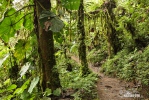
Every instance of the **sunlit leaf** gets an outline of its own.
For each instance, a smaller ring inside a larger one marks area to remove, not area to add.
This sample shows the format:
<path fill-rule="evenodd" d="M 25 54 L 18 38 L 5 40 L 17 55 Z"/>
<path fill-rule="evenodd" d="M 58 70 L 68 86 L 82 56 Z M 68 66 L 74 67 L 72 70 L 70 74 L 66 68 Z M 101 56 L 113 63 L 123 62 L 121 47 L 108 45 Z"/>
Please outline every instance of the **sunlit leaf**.
<path fill-rule="evenodd" d="M 25 74 L 29 68 L 30 67 L 30 63 L 28 61 L 21 69 L 19 73 L 22 78 L 23 74 L 24 76 Z"/>
<path fill-rule="evenodd" d="M 14 15 L 16 11 L 14 8 L 12 8 L 8 10 L 5 14 L 5 16 L 9 17 Z"/>
<path fill-rule="evenodd" d="M 10 9 L 6 11 L 4 19 L 0 22 L 0 37 L 6 42 L 8 42 L 11 36 L 12 38 L 16 32 L 16 30 L 18 30 L 22 27 L 23 23 L 24 18 L 23 20 L 23 18 L 24 14 L 20 12 L 21 13 L 16 13 L 16 10 L 13 8 Z"/>
<path fill-rule="evenodd" d="M 26 16 L 25 16 L 23 25 L 26 29 L 31 30 L 34 28 L 33 23 L 33 19 L 32 15 L 28 15 Z"/>
<path fill-rule="evenodd" d="M 33 90 L 39 81 L 39 76 L 38 76 L 32 80 L 30 86 L 28 90 L 29 93 L 32 93 Z"/>
<path fill-rule="evenodd" d="M 13 28 L 11 20 L 9 17 L 6 17 L 0 24 L 0 37 L 6 42 L 8 42 L 10 37 L 14 36 L 15 32 L 15 30 Z"/>
<path fill-rule="evenodd" d="M 17 85 L 15 84 L 13 84 L 7 87 L 8 92 L 10 90 L 16 89 Z"/>
<path fill-rule="evenodd" d="M 11 95 L 8 95 L 6 99 L 4 100 L 13 100 L 11 99 L 15 96 Z"/>
<path fill-rule="evenodd" d="M 0 59 L 0 69 L 3 63 L 9 56 L 9 54 L 6 54 L 4 58 Z"/>
<path fill-rule="evenodd" d="M 18 42 L 15 46 L 15 50 L 14 55 L 17 59 L 19 61 L 21 61 L 25 56 L 25 54 L 26 52 L 31 50 L 30 41 L 27 41 L 23 39 L 19 39 L 21 40 L 18 40 Z M 20 52 L 21 52 L 21 53 L 20 54 Z"/>
<path fill-rule="evenodd" d="M 23 88 L 17 88 L 14 93 L 15 94 L 19 94 L 23 93 L 24 89 L 23 91 Z"/>
<path fill-rule="evenodd" d="M 52 94 L 52 90 L 48 88 L 46 88 L 44 95 L 45 96 L 50 96 Z"/>
<path fill-rule="evenodd" d="M 14 21 L 13 22 L 13 28 L 16 30 L 18 30 L 23 26 L 24 18 L 23 19 L 24 14 L 22 13 L 18 13 L 15 17 L 17 18 L 13 18 L 16 20 Z"/>
<path fill-rule="evenodd" d="M 10 79 L 7 79 L 4 83 L 4 85 L 9 85 L 10 83 Z"/>
<path fill-rule="evenodd" d="M 8 1 L 6 0 L 0 0 L 0 4 L 1 4 L 0 8 L 2 9 L 6 9 L 6 8 L 8 5 Z"/>
<path fill-rule="evenodd" d="M 0 17 L 0 23 L 3 19 L 4 21 L 4 16 L 8 9 L 6 7 L 5 11 L 1 12 L 0 13 L 1 14 Z"/>
<path fill-rule="evenodd" d="M 71 46 L 70 51 L 71 52 L 76 52 L 78 47 L 78 44 L 75 44 Z"/>
<path fill-rule="evenodd" d="M 24 92 L 24 91 L 28 86 L 30 82 L 30 79 L 29 79 L 20 87 L 22 88 L 17 88 L 14 92 L 13 94 L 20 94 Z"/>
<path fill-rule="evenodd" d="M 66 9 L 73 10 L 78 10 L 79 9 L 80 1 L 81 0 L 61 0 L 62 4 Z"/>

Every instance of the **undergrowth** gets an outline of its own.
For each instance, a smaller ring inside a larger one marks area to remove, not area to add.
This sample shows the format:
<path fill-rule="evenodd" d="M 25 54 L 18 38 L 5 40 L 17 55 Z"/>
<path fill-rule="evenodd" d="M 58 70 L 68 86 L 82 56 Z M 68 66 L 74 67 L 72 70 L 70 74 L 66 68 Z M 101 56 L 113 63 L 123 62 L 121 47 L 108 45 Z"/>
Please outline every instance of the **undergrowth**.
<path fill-rule="evenodd" d="M 97 92 L 95 91 L 95 87 L 96 87 L 95 83 L 97 80 L 98 79 L 96 74 L 92 73 L 85 77 L 80 76 L 82 75 L 81 72 L 82 72 L 81 70 L 81 66 L 74 61 L 69 58 L 65 58 L 62 56 L 59 58 L 57 59 L 59 59 L 57 67 L 58 67 L 60 75 L 61 85 L 64 91 L 70 90 L 71 89 L 76 91 L 70 96 L 73 96 L 74 98 L 74 100 L 87 100 L 96 99 L 97 97 Z"/>
<path fill-rule="evenodd" d="M 102 62 L 105 58 L 106 60 L 107 54 L 104 50 L 98 50 L 94 49 L 90 51 L 87 56 L 88 61 L 94 64 L 98 62 L 98 63 L 102 63 Z"/>
<path fill-rule="evenodd" d="M 144 85 L 149 85 L 149 46 L 144 49 L 142 50 L 134 50 L 133 52 L 129 52 L 126 50 L 125 49 L 116 54 L 113 58 L 109 59 L 107 59 L 107 60 L 102 66 L 102 70 L 105 74 L 119 77 L 120 78 L 128 81 L 132 81 L 138 83 L 136 82 L 141 82 L 143 86 Z"/>

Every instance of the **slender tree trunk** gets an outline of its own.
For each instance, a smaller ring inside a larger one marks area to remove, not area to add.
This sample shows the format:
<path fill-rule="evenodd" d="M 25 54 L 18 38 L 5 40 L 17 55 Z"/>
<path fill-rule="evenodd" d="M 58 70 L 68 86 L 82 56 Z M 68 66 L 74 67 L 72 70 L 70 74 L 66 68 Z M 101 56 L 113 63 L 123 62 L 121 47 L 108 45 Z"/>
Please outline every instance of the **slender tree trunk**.
<path fill-rule="evenodd" d="M 37 36 L 39 49 L 40 61 L 40 68 L 42 71 L 42 88 L 44 92 L 46 89 L 47 88 L 51 88 L 49 89 L 55 90 L 55 89 L 60 87 L 60 82 L 58 73 L 56 69 L 54 69 L 54 65 L 56 64 L 54 53 L 54 44 L 53 35 L 52 31 L 48 31 L 48 32 L 43 29 L 40 25 L 38 20 L 40 13 L 43 11 L 43 6 L 44 8 L 44 9 L 49 10 L 51 9 L 51 4 L 50 0 L 39 0 L 37 1 L 35 0 L 35 6 L 36 4 L 35 11 L 35 12 L 37 16 L 37 18 L 35 18 L 35 22 L 33 23 L 35 23 L 37 27 L 35 28 L 39 28 L 37 30 Z"/>
<path fill-rule="evenodd" d="M 88 66 L 88 65 L 86 57 L 86 50 L 85 39 L 85 35 L 84 20 L 84 11 L 83 0 L 80 0 L 80 4 L 78 12 L 78 18 L 79 16 L 78 21 L 78 27 L 79 41 L 79 49 L 78 47 L 79 55 L 79 59 L 81 60 L 82 70 L 81 68 L 82 72 L 82 76 L 84 76 L 90 73 Z"/>

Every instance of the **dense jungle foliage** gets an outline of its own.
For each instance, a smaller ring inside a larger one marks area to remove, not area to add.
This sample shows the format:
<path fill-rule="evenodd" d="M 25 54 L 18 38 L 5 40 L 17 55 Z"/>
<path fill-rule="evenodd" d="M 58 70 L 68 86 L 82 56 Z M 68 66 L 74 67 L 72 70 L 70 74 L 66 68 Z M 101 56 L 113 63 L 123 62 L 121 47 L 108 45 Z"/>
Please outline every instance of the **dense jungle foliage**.
<path fill-rule="evenodd" d="M 0 0 L 0 73 L 0 100 L 59 100 L 61 98 L 68 98 L 74 100 L 100 100 L 97 94 L 96 87 L 96 81 L 98 80 L 98 76 L 91 71 L 88 66 L 91 64 L 102 68 L 102 72 L 108 75 L 122 79 L 127 81 L 131 81 L 135 84 L 141 84 L 142 87 L 149 87 L 149 23 L 149 0 L 48 0 Z M 80 62 L 71 58 L 74 57 L 79 58 Z"/>

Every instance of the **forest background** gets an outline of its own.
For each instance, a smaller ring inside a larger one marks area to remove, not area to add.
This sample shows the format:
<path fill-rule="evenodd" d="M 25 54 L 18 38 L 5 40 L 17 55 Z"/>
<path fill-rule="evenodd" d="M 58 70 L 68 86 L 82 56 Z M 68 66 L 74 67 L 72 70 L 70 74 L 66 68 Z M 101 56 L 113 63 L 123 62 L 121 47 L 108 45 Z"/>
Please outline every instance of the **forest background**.
<path fill-rule="evenodd" d="M 93 92 L 95 87 L 95 83 L 98 78 L 95 74 L 91 72 L 87 65 L 91 64 L 102 67 L 102 72 L 108 75 L 129 81 L 131 81 L 135 84 L 141 84 L 142 87 L 148 87 L 149 83 L 149 49 L 148 45 L 149 41 L 149 16 L 149 0 L 82 0 L 26 0 L 22 1 L 8 0 L 1 0 L 0 3 L 0 71 L 0 99 L 9 100 L 13 98 L 25 100 L 44 99 L 55 99 L 70 96 L 67 92 L 69 90 L 73 91 L 71 97 L 77 100 L 84 98 L 98 98 L 96 92 Z M 70 58 L 73 56 L 79 57 L 81 63 L 77 63 Z M 87 97 L 88 94 L 91 97 Z"/>

